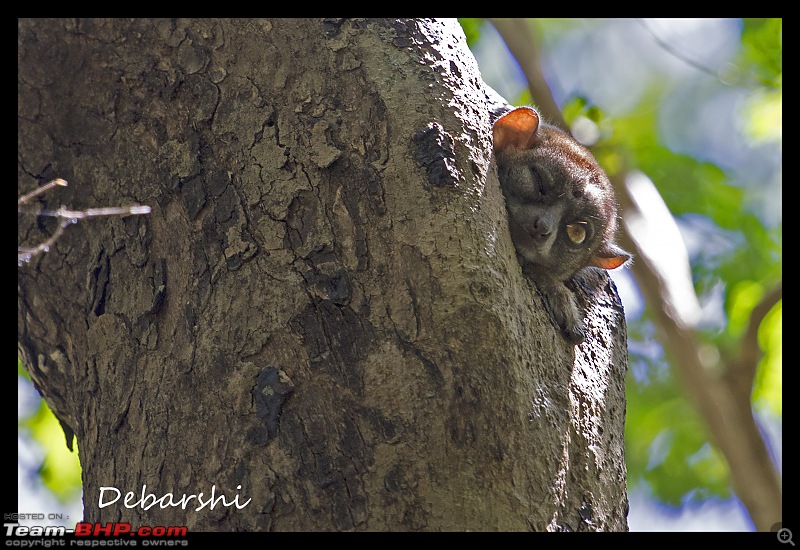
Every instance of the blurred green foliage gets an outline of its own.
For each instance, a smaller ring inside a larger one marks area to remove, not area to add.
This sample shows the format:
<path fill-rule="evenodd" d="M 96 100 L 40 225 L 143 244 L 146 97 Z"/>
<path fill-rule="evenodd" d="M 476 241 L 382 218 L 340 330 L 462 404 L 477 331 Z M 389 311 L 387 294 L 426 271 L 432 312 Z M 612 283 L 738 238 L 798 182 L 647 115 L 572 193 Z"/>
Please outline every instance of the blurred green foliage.
<path fill-rule="evenodd" d="M 43 399 L 39 399 L 38 407 L 34 413 L 18 420 L 18 433 L 24 437 L 29 438 L 42 449 L 43 458 L 38 470 L 42 482 L 63 504 L 81 497 L 81 468 L 78 456 L 77 442 L 73 439 L 73 453 L 67 448 L 64 433 L 60 424 Z M 18 358 L 18 375 L 29 381 L 31 380 Z"/>
<path fill-rule="evenodd" d="M 467 43 L 470 47 L 480 36 L 480 28 L 483 23 L 483 20 L 478 18 L 457 18 L 465 34 L 467 41 Z"/>
<path fill-rule="evenodd" d="M 782 88 L 782 18 L 744 18 L 740 53 L 738 63 L 747 69 L 747 73 L 756 76 L 760 84 L 764 86 L 778 88 Z"/>

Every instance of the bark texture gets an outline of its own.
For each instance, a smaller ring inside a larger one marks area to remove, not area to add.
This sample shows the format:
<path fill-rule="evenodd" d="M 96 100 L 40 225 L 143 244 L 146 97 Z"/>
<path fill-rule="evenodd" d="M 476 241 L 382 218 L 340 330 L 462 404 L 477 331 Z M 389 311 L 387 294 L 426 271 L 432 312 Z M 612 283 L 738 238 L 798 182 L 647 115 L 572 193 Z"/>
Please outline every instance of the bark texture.
<path fill-rule="evenodd" d="M 567 344 L 549 322 L 535 288 L 521 274 L 508 233 L 503 199 L 491 159 L 491 123 L 482 80 L 456 21 L 415 20 L 21 20 L 19 24 L 19 192 L 23 193 L 55 176 L 71 183 L 41 197 L 43 205 L 82 208 L 138 202 L 152 206 L 151 215 L 91 220 L 69 228 L 53 248 L 18 269 L 18 351 L 36 385 L 61 421 L 76 433 L 83 471 L 86 521 L 126 521 L 136 525 L 184 525 L 196 530 L 625 530 L 627 509 L 623 432 L 625 408 L 626 332 L 621 305 L 608 275 L 595 271 L 577 283 L 589 306 L 587 342 L 576 348 Z M 247 506 L 125 507 L 123 498 L 130 490 L 140 499 L 143 484 L 156 497 L 220 493 Z M 43 239 L 52 228 L 41 222 L 20 228 L 20 243 Z M 100 488 L 116 487 L 122 499 L 100 508 Z"/>

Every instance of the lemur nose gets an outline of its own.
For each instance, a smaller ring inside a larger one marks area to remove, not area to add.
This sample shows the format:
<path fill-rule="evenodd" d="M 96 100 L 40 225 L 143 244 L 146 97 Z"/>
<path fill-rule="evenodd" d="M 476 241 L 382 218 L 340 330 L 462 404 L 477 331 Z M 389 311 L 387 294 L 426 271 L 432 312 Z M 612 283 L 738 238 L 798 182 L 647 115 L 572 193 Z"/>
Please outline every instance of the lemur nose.
<path fill-rule="evenodd" d="M 552 229 L 548 221 L 544 219 L 540 218 L 536 218 L 533 223 L 531 234 L 535 239 L 544 239 L 550 235 Z"/>

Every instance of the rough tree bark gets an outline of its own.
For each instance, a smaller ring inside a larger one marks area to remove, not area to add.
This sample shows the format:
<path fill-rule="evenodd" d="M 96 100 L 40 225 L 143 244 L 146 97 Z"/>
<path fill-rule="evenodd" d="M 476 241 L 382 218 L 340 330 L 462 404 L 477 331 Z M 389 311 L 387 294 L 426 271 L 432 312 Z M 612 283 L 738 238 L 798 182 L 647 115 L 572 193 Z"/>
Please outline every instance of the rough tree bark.
<path fill-rule="evenodd" d="M 623 434 L 625 407 L 626 332 L 621 304 L 606 273 L 595 273 L 578 284 L 589 305 L 587 342 L 576 348 L 567 344 L 550 324 L 534 287 L 521 274 L 509 237 L 503 200 L 491 158 L 491 125 L 484 84 L 455 21 L 304 20 L 21 20 L 19 24 L 19 193 L 58 176 L 71 184 L 48 192 L 40 202 L 77 208 L 138 202 L 152 206 L 151 215 L 93 220 L 68 229 L 54 247 L 18 268 L 18 347 L 25 366 L 55 414 L 76 435 L 83 471 L 86 521 L 126 521 L 136 525 L 185 525 L 195 530 L 626 530 L 627 508 Z M 185 506 L 100 505 L 101 486 L 141 495 L 143 486 L 156 497 L 220 493 L 245 505 Z M 53 229 L 43 222 L 20 228 L 20 242 L 31 243 Z"/>

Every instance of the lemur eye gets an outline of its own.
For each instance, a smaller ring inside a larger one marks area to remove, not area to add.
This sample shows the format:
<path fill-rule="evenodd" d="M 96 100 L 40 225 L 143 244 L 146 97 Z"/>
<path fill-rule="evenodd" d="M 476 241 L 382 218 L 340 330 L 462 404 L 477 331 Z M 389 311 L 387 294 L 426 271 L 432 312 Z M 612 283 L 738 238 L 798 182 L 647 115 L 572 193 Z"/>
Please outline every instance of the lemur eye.
<path fill-rule="evenodd" d="M 579 223 L 568 224 L 566 227 L 566 231 L 567 235 L 571 241 L 575 244 L 580 244 L 584 242 L 587 236 L 587 222 L 577 222 Z"/>

